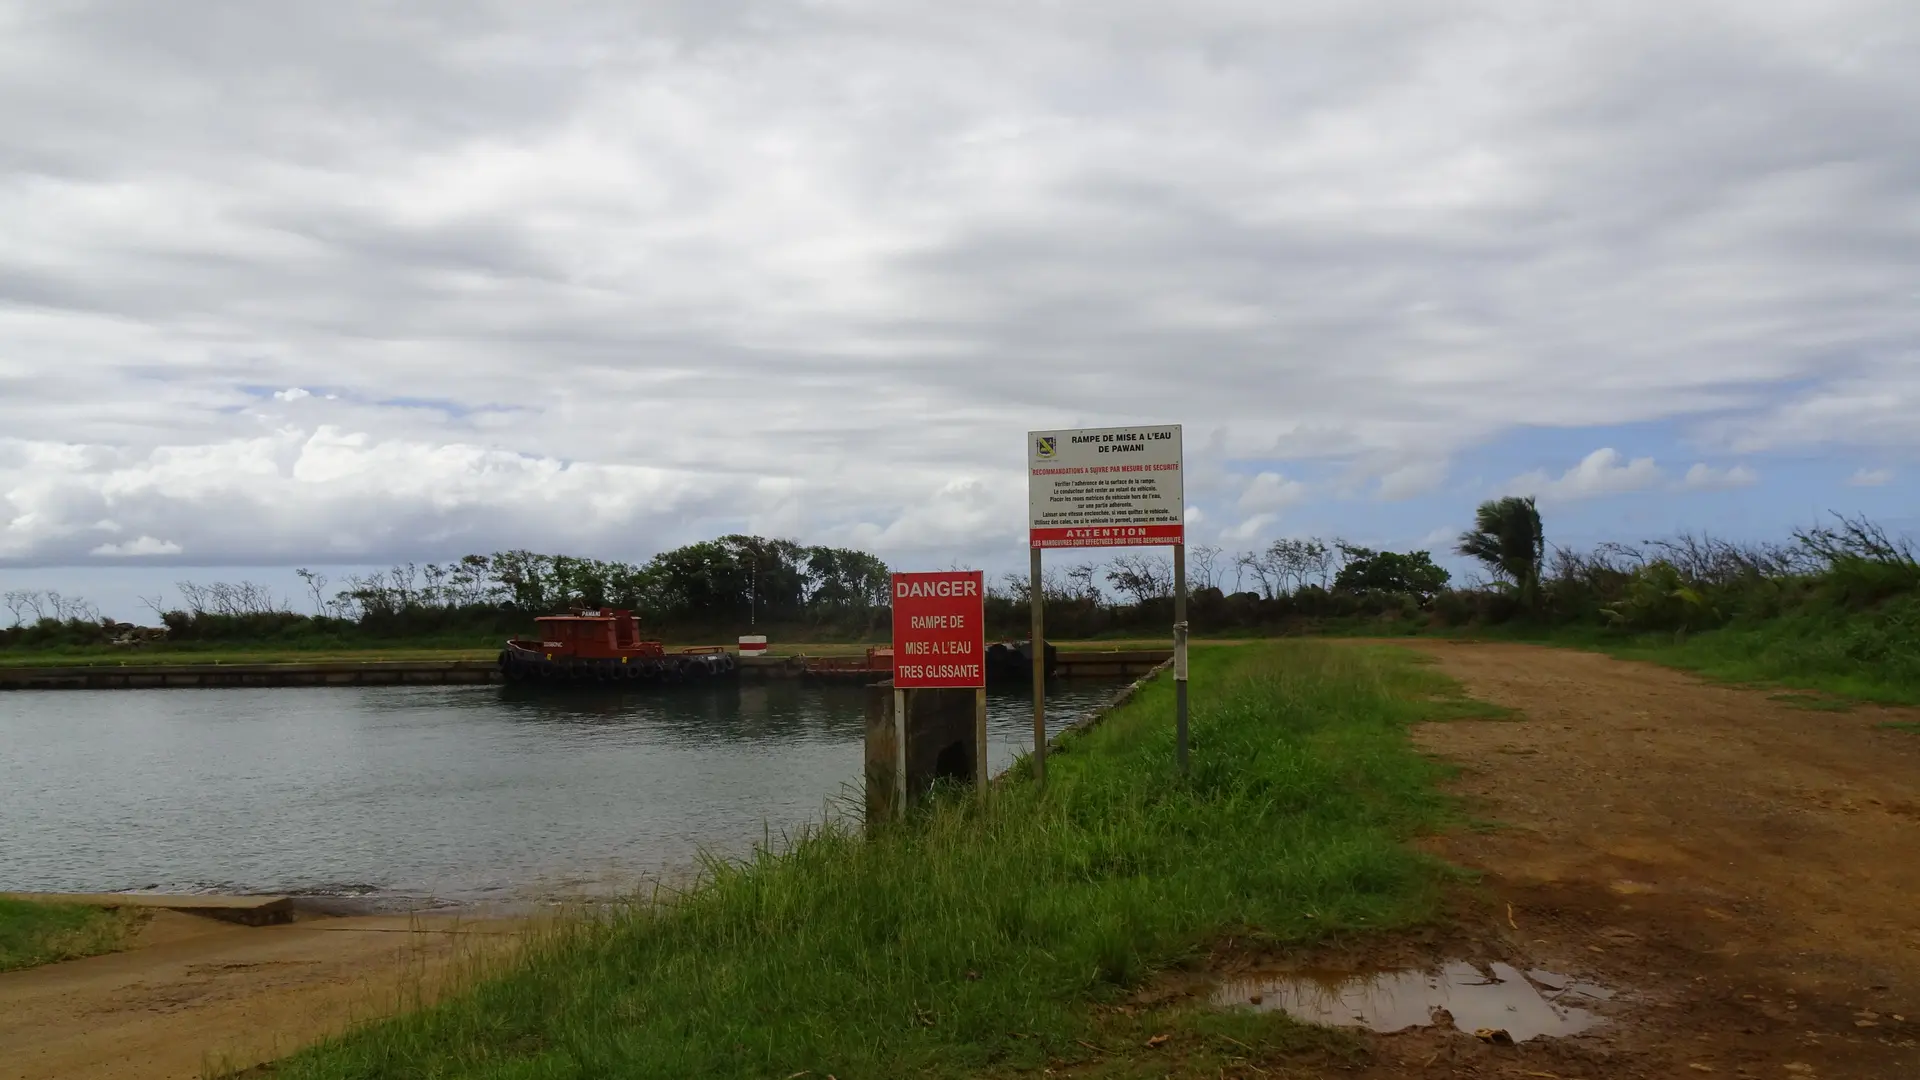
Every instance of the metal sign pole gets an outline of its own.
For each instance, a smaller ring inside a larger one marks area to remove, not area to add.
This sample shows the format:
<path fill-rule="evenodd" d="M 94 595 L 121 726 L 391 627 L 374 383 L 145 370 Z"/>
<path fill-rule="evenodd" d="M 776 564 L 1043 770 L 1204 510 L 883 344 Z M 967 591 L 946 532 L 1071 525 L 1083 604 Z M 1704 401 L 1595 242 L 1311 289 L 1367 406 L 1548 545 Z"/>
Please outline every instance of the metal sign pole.
<path fill-rule="evenodd" d="M 1189 770 L 1188 639 L 1188 630 L 1185 544 L 1174 545 L 1174 619 L 1173 634 L 1176 707 L 1177 755 L 1179 772 L 1184 776 Z"/>
<path fill-rule="evenodd" d="M 904 817 L 907 798 L 907 756 L 906 752 L 908 691 L 897 688 L 893 691 L 894 713 L 894 756 L 895 792 L 894 817 Z"/>
<path fill-rule="evenodd" d="M 990 770 L 988 754 L 987 703 L 986 689 L 984 685 L 975 690 L 975 710 L 974 721 L 975 743 L 975 782 L 978 798 L 983 802 L 987 799 L 990 783 Z"/>
<path fill-rule="evenodd" d="M 1046 781 L 1047 738 L 1045 719 L 1045 681 L 1046 665 L 1044 639 L 1044 601 L 1042 585 L 1042 548 L 1034 546 L 1031 550 L 1030 581 L 1033 712 L 1034 749 L 1033 756 L 1036 781 L 1043 787 Z"/>

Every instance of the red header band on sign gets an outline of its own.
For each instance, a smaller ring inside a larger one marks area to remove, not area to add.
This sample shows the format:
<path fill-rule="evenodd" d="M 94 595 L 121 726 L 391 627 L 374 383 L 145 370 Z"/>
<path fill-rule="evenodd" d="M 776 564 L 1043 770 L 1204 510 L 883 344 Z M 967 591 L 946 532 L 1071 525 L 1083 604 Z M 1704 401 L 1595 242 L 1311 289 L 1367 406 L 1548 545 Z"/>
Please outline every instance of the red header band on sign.
<path fill-rule="evenodd" d="M 1030 546 L 1037 548 L 1132 546 L 1164 546 L 1184 543 L 1184 525 L 1107 526 L 1036 528 L 1030 530 Z"/>

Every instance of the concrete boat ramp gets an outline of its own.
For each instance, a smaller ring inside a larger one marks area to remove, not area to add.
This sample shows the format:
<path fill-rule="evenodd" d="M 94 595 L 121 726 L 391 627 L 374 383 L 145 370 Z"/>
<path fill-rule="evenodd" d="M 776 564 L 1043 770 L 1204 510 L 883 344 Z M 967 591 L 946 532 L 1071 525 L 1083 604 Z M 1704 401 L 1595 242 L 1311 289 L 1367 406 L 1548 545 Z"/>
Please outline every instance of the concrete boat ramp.
<path fill-rule="evenodd" d="M 106 908 L 135 908 L 172 911 L 252 926 L 280 924 L 292 921 L 294 913 L 292 897 L 282 895 L 224 895 L 129 893 L 32 893 L 0 892 L 0 898 L 34 903 L 75 905 Z"/>

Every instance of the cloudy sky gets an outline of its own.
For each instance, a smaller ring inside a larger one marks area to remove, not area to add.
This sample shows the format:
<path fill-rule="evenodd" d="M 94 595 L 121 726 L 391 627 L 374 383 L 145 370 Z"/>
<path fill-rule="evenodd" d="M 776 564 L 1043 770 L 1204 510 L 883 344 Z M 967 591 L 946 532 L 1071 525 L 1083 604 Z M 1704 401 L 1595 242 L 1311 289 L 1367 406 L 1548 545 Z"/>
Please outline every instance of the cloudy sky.
<path fill-rule="evenodd" d="M 1685 528 L 1770 537 L 1832 508 L 1912 526 L 1920 438 L 1920 8 L 1909 1 L 1549 4 L 1004 3 L 310 3 L 0 0 L 0 585 L 66 588 L 115 602 L 174 578 L 435 559 L 514 545 L 626 558 L 735 529 L 871 548 L 900 565 L 1021 565 L 1026 429 L 1141 422 L 1184 423 L 1195 539 L 1239 547 L 1306 532 L 1405 547 L 1439 545 L 1491 494 L 1538 493 L 1555 539 L 1639 538 Z"/>

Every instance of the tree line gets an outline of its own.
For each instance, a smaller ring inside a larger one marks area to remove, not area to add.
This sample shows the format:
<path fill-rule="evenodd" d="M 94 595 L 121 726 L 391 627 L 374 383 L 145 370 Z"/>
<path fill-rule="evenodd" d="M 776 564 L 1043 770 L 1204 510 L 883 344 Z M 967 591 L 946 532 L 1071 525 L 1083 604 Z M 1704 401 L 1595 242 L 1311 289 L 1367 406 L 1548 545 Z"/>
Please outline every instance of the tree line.
<path fill-rule="evenodd" d="M 640 564 L 520 550 L 468 556 L 446 564 L 404 564 L 370 575 L 350 576 L 337 583 L 305 568 L 294 571 L 305 582 L 314 616 L 362 622 L 391 618 L 413 610 L 493 609 L 523 613 L 543 613 L 578 608 L 625 608 L 661 623 L 757 621 L 815 623 L 864 618 L 886 604 L 890 568 L 876 556 L 860 551 L 736 534 L 675 548 Z M 183 582 L 189 613 L 203 609 Z"/>
<path fill-rule="evenodd" d="M 304 594 L 290 597 L 258 582 L 176 582 L 176 599 L 155 595 L 141 600 L 174 641 L 227 641 L 294 642 L 410 639 L 469 644 L 528 631 L 532 617 L 579 608 L 634 609 L 655 634 L 729 636 L 759 625 L 812 636 L 870 636 L 887 625 L 889 569 L 881 558 L 856 550 L 735 534 L 667 550 L 639 563 L 517 550 L 469 555 L 446 563 L 403 563 L 385 570 L 336 578 L 305 568 L 296 569 Z M 123 627 L 80 599 L 17 589 L 4 595 L 13 625 L 0 629 L 0 644 L 91 643 Z"/>
<path fill-rule="evenodd" d="M 1508 498 L 1481 504 L 1474 528 L 1461 536 L 1456 550 L 1485 566 L 1492 580 L 1479 590 L 1436 597 L 1435 619 L 1455 624 L 1521 619 L 1552 624 L 1590 623 L 1625 632 L 1672 631 L 1683 633 L 1788 615 L 1873 612 L 1874 619 L 1851 627 L 1852 640 L 1835 642 L 1838 649 L 1904 649 L 1902 662 L 1920 665 L 1914 646 L 1920 639 L 1920 556 L 1911 540 L 1893 536 L 1869 518 L 1834 515 L 1830 521 L 1792 530 L 1787 542 L 1740 542 L 1692 534 L 1635 543 L 1607 542 L 1585 552 L 1548 544 L 1534 499 Z"/>
<path fill-rule="evenodd" d="M 305 568 L 295 570 L 304 591 L 291 597 L 255 581 L 176 582 L 176 598 L 145 596 L 142 602 L 177 641 L 350 628 L 384 637 L 521 627 L 530 616 L 578 608 L 627 608 L 660 632 L 736 632 L 750 626 L 869 634 L 887 628 L 889 565 L 864 551 L 737 534 L 666 550 L 641 563 L 513 550 L 336 577 Z M 1447 579 L 1426 553 L 1377 552 L 1336 540 L 1284 539 L 1258 550 L 1231 552 L 1200 545 L 1189 550 L 1190 590 L 1219 592 L 1230 581 L 1234 593 L 1272 602 L 1311 588 L 1326 592 L 1389 591 L 1431 596 Z M 1097 607 L 1121 623 L 1160 607 L 1174 592 L 1172 561 L 1159 550 L 1125 550 L 1106 560 L 1047 567 L 1041 588 L 1048 604 Z M 13 591 L 4 595 L 14 631 L 113 623 L 82 599 L 49 592 Z M 988 591 L 1002 607 L 1025 603 L 1029 584 L 1024 575 L 1009 575 Z"/>
<path fill-rule="evenodd" d="M 1550 545 L 1533 499 L 1507 498 L 1484 502 L 1452 550 L 1479 565 L 1485 576 L 1457 589 L 1429 552 L 1376 550 L 1339 539 L 1284 538 L 1252 551 L 1197 545 L 1187 551 L 1191 622 L 1201 632 L 1303 632 L 1353 619 L 1442 626 L 1585 622 L 1625 631 L 1706 629 L 1742 617 L 1765 617 L 1817 596 L 1857 606 L 1920 592 L 1920 568 L 1911 545 L 1861 518 L 1796 530 L 1788 543 L 1738 543 L 1694 535 L 1578 551 Z M 884 640 L 889 627 L 889 566 L 870 552 L 735 534 L 674 548 L 637 563 L 513 550 L 331 579 L 319 572 L 297 569 L 305 594 L 289 598 L 255 582 L 177 583 L 177 603 L 158 596 L 144 600 L 175 641 L 338 642 L 399 639 L 471 644 L 525 632 L 532 616 L 575 608 L 614 607 L 634 609 L 652 633 L 680 639 L 727 640 L 751 626 L 787 640 Z M 1066 638 L 1119 634 L 1159 635 L 1172 618 L 1173 563 L 1163 549 L 1123 549 L 1102 560 L 1071 563 L 1056 557 L 1039 582 L 1051 634 Z M 12 590 L 0 595 L 13 622 L 0 630 L 0 646 L 91 643 L 120 627 L 83 599 L 48 591 Z M 1032 584 L 1024 573 L 989 582 L 988 630 L 999 639 L 1026 635 Z"/>

